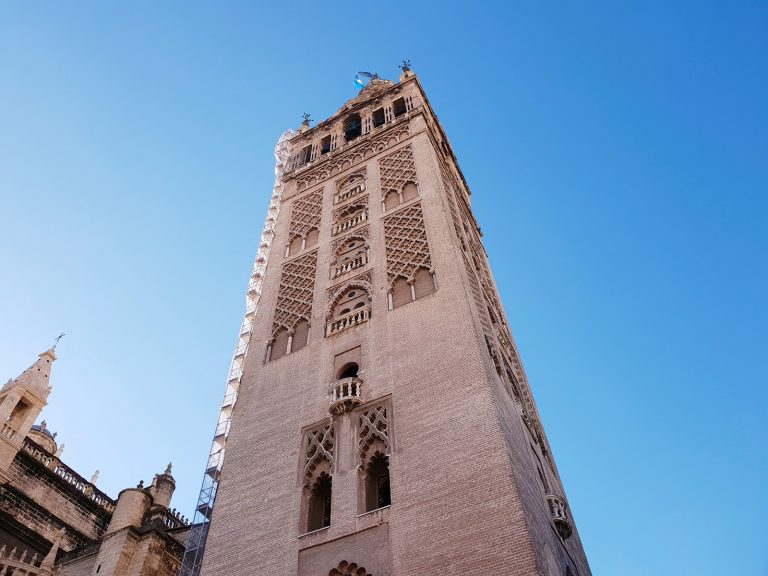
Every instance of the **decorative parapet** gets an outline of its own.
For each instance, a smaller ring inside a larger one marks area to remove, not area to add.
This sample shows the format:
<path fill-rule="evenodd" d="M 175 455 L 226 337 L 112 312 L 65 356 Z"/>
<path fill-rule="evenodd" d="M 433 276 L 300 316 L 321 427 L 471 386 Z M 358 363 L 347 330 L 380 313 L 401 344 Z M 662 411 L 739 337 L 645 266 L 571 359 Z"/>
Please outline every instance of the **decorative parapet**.
<path fill-rule="evenodd" d="M 36 576 L 44 574 L 51 574 L 50 569 L 45 569 L 41 567 L 43 559 L 37 554 L 31 555 L 27 552 L 22 550 L 18 551 L 15 547 L 9 549 L 4 545 L 0 547 L 0 574 L 6 575 L 23 576 Z"/>
<path fill-rule="evenodd" d="M 563 539 L 567 539 L 572 534 L 572 525 L 567 516 L 567 505 L 563 497 L 555 494 L 547 494 L 545 497 L 548 503 L 552 517 L 559 534 Z"/>
<path fill-rule="evenodd" d="M 367 254 L 361 254 L 334 266 L 333 271 L 332 278 L 336 278 L 351 271 L 366 265 L 368 261 Z"/>
<path fill-rule="evenodd" d="M 327 322 L 325 335 L 329 336 L 365 322 L 370 318 L 370 306 L 356 309 L 344 315 Z"/>
<path fill-rule="evenodd" d="M 115 506 L 115 501 L 100 490 L 93 484 L 87 481 L 76 472 L 63 463 L 56 457 L 51 455 L 33 441 L 28 438 L 23 441 L 22 448 L 25 452 L 83 495 L 109 513 L 113 513 Z"/>
<path fill-rule="evenodd" d="M 7 422 L 4 422 L 0 431 L 0 435 L 1 434 L 13 442 L 18 435 L 18 431 L 14 428 L 10 426 Z"/>
<path fill-rule="evenodd" d="M 189 520 L 180 513 L 174 508 L 169 510 L 164 517 L 164 522 L 165 526 L 169 529 L 173 529 L 178 528 L 189 526 L 190 523 Z"/>
<path fill-rule="evenodd" d="M 349 377 L 338 380 L 329 386 L 329 403 L 330 401 L 329 411 L 333 414 L 340 415 L 350 411 L 362 401 L 362 381 L 356 377 Z"/>

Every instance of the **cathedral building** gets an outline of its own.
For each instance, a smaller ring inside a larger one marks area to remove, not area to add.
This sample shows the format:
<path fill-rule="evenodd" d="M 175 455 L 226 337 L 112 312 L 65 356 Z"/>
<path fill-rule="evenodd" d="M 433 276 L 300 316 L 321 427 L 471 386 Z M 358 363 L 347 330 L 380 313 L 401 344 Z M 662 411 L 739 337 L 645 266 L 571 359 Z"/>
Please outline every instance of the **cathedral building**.
<path fill-rule="evenodd" d="M 122 490 L 115 501 L 96 486 L 98 472 L 88 480 L 64 463 L 62 457 L 63 447 L 44 422 L 34 424 L 46 404 L 51 388 L 51 367 L 56 358 L 55 347 L 40 354 L 36 362 L 15 379 L 10 379 L 0 390 L 0 539 L 0 575 L 9 576 L 174 576 L 178 573 L 189 529 L 188 522 L 169 505 L 176 485 L 169 465 L 163 473 L 156 475 L 150 486 L 140 485 Z"/>
<path fill-rule="evenodd" d="M 306 576 L 526 575 L 587 576 L 591 574 L 574 519 L 493 279 L 470 201 L 470 192 L 447 138 L 416 75 L 405 63 L 398 83 L 374 76 L 361 92 L 330 117 L 311 128 L 308 116 L 299 131 L 286 133 L 278 145 L 275 189 L 249 290 L 248 305 L 182 574 L 209 576 L 247 576 L 275 574 Z"/>

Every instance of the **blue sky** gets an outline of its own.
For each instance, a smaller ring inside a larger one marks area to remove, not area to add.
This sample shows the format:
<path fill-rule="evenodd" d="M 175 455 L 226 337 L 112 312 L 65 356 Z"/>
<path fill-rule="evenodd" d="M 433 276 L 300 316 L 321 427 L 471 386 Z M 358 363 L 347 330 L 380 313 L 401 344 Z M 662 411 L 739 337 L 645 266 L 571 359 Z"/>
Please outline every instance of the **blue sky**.
<path fill-rule="evenodd" d="M 244 304 L 243 296 L 271 188 L 274 141 L 284 129 L 299 125 L 302 111 L 324 119 L 355 94 L 354 72 L 369 69 L 396 80 L 399 60 L 410 57 L 451 140 L 470 186 L 492 265 L 594 573 L 626 576 L 768 574 L 763 494 L 768 482 L 766 403 L 768 191 L 768 5 L 763 2 L 649 2 L 626 3 L 345 3 L 2 3 L 0 14 L 0 379 L 16 376 L 63 330 L 46 419 L 66 445 L 63 459 L 86 476 L 99 467 L 100 487 L 112 495 L 160 471 L 172 459 L 178 486 L 174 504 L 189 514 L 193 508 Z"/>

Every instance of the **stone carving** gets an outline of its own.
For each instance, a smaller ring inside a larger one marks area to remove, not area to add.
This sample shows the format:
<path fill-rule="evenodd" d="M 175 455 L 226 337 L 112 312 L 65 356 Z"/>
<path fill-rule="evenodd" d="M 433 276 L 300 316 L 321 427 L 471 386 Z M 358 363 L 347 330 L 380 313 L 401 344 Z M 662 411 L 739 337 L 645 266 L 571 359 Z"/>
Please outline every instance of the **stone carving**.
<path fill-rule="evenodd" d="M 336 192 L 334 196 L 334 204 L 339 204 L 362 193 L 366 190 L 366 170 L 364 168 L 336 181 Z"/>
<path fill-rule="evenodd" d="M 386 249 L 387 269 L 388 280 L 391 286 L 399 277 L 410 281 L 421 267 L 430 270 L 432 266 L 427 238 L 420 203 L 414 203 L 383 218 Z"/>
<path fill-rule="evenodd" d="M 321 220 L 322 198 L 322 190 L 318 190 L 312 193 L 294 200 L 291 211 L 291 218 L 289 226 L 289 236 L 291 240 L 297 236 L 305 237 L 309 230 L 314 229 L 319 230 Z"/>
<path fill-rule="evenodd" d="M 304 474 L 306 486 L 309 486 L 315 475 L 315 470 L 324 460 L 332 468 L 334 460 L 334 429 L 332 423 L 307 433 L 307 446 L 305 454 Z"/>
<path fill-rule="evenodd" d="M 291 331 L 301 319 L 310 322 L 312 307 L 317 257 L 316 250 L 283 264 L 278 298 L 273 325 L 273 334 L 281 327 Z"/>
<path fill-rule="evenodd" d="M 406 183 L 411 182 L 417 185 L 416 171 L 411 146 L 409 144 L 392 153 L 379 159 L 382 201 L 389 192 L 393 191 L 397 193 L 401 191 Z"/>
<path fill-rule="evenodd" d="M 363 411 L 360 415 L 360 424 L 358 438 L 358 442 L 359 456 L 364 463 L 367 458 L 369 449 L 379 440 L 383 445 L 385 453 L 389 453 L 390 448 L 389 443 L 389 422 L 387 416 L 387 407 L 382 404 Z"/>
<path fill-rule="evenodd" d="M 358 566 L 355 562 L 350 563 L 346 561 L 341 561 L 338 566 L 329 571 L 328 576 L 373 576 L 373 574 L 367 572 L 365 568 Z"/>
<path fill-rule="evenodd" d="M 311 169 L 297 178 L 297 190 L 301 191 L 334 175 L 356 164 L 362 160 L 398 144 L 409 132 L 408 122 L 390 131 L 382 133 L 376 137 L 365 140 L 353 146 L 347 151 L 338 154 L 335 158 L 319 164 L 315 169 Z"/>

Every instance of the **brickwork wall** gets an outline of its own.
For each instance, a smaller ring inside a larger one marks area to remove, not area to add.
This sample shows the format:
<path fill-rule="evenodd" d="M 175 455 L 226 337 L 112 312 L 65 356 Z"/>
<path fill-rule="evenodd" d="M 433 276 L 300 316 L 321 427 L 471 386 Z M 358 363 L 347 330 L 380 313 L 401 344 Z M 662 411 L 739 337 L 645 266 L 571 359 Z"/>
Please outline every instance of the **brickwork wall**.
<path fill-rule="evenodd" d="M 577 555 L 578 575 L 590 574 L 579 543 L 562 545 L 553 527 L 529 452 L 527 432 L 489 356 L 460 249 L 441 179 L 434 137 L 423 114 L 415 113 L 389 130 L 402 134 L 395 141 L 382 134 L 387 154 L 411 145 L 431 260 L 439 287 L 436 292 L 388 311 L 386 255 L 381 203 L 369 202 L 369 263 L 358 272 L 371 274 L 371 319 L 327 338 L 324 333 L 328 288 L 342 285 L 326 276 L 332 259 L 331 212 L 336 181 L 365 166 L 369 198 L 381 198 L 378 155 L 362 156 L 355 162 L 333 161 L 340 169 L 325 180 L 304 176 L 286 181 L 285 203 L 322 190 L 323 204 L 309 342 L 304 349 L 264 364 L 264 350 L 271 331 L 270 313 L 259 313 L 235 411 L 202 572 L 203 576 L 269 574 L 326 574 L 340 561 L 357 562 L 373 575 L 473 574 L 564 574 L 563 558 Z M 360 345 L 360 373 L 365 403 L 387 398 L 391 406 L 391 447 L 390 462 L 392 505 L 386 509 L 360 515 L 358 505 L 359 480 L 355 412 L 334 418 L 335 436 L 331 525 L 312 534 L 301 534 L 302 430 L 329 420 L 327 387 L 334 379 L 334 356 Z M 266 312 L 275 308 L 281 269 L 286 258 L 278 248 L 266 274 L 260 309 Z M 288 242 L 288 210 L 282 210 L 276 229 L 276 247 Z M 365 146 L 377 151 L 374 137 Z M 412 82 L 403 91 L 416 89 Z"/>

